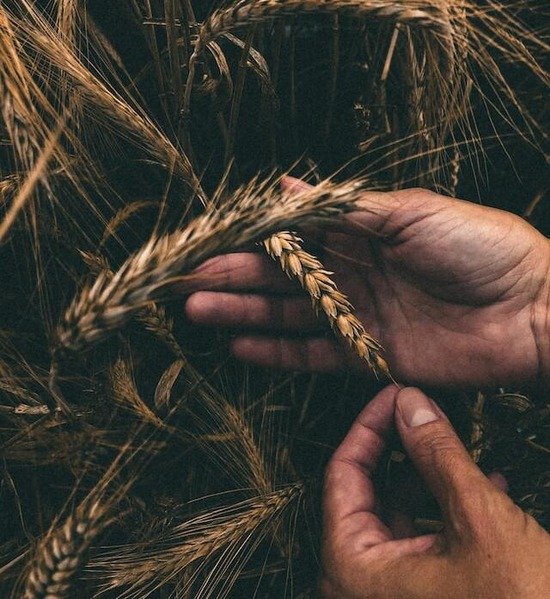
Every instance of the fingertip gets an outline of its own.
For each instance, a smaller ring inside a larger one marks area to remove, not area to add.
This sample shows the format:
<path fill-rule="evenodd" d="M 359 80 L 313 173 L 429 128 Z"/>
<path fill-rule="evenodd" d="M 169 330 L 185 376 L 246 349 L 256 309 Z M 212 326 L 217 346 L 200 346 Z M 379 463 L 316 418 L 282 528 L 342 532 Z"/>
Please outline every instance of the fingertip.
<path fill-rule="evenodd" d="M 238 337 L 230 342 L 230 348 L 233 355 L 237 358 L 242 360 L 246 360 L 250 355 L 256 354 L 257 347 L 258 343 L 248 337 Z"/>
<path fill-rule="evenodd" d="M 399 390 L 397 394 L 396 403 L 397 415 L 405 427 L 417 427 L 440 419 L 440 412 L 434 402 L 418 388 L 414 387 L 406 387 Z"/>
<path fill-rule="evenodd" d="M 211 293 L 205 292 L 196 292 L 191 294 L 185 303 L 184 310 L 187 317 L 190 321 L 196 324 L 204 324 L 209 320 L 208 316 L 210 315 L 215 304 Z"/>
<path fill-rule="evenodd" d="M 256 337 L 242 336 L 232 340 L 230 344 L 230 350 L 232 354 L 236 359 L 263 367 L 269 367 L 282 366 L 278 363 L 279 355 L 275 347 L 276 340 L 270 339 L 260 339 Z"/>

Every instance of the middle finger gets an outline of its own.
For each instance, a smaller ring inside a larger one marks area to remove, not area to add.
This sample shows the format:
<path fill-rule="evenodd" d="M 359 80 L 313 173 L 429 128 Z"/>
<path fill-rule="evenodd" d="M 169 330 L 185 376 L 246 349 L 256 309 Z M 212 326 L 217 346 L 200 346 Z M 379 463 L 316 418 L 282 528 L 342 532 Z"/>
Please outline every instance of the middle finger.
<path fill-rule="evenodd" d="M 185 308 L 188 317 L 193 323 L 212 326 L 234 327 L 241 329 L 245 328 L 307 332 L 320 331 L 327 327 L 322 317 L 317 317 L 308 298 L 296 296 L 274 296 L 249 293 L 237 293 L 201 291 L 191 295 L 187 301 Z"/>

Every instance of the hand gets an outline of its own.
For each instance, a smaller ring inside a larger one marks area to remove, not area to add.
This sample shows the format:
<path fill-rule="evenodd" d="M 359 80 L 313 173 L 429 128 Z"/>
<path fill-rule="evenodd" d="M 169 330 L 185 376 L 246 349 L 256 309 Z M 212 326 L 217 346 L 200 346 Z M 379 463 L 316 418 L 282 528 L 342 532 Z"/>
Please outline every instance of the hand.
<path fill-rule="evenodd" d="M 349 296 L 365 326 L 384 345 L 386 358 L 396 378 L 415 384 L 455 386 L 480 386 L 534 381 L 550 374 L 550 242 L 522 219 L 506 212 L 446 197 L 424 190 L 413 189 L 389 193 L 365 193 L 358 211 L 335 223 L 339 230 L 326 233 L 327 256 L 322 259 L 343 291 Z M 238 358 L 267 366 L 307 370 L 335 370 L 351 362 L 342 344 L 331 335 L 324 335 L 304 293 L 284 277 L 268 257 L 250 253 L 236 253 L 212 259 L 198 270 L 197 284 L 208 290 L 193 294 L 187 301 L 187 314 L 195 323 L 238 328 L 239 334 L 231 348 Z M 289 177 L 284 184 L 297 189 L 307 185 Z"/>
<path fill-rule="evenodd" d="M 440 409 L 419 390 L 407 388 L 400 391 L 392 385 L 377 395 L 362 412 L 329 463 L 325 478 L 324 512 L 323 573 L 320 592 L 324 599 L 440 598 L 451 599 L 537 599 L 550 596 L 550 536 L 529 516 L 523 512 L 476 467 Z M 400 538 L 378 518 L 376 511 L 376 500 L 370 475 L 376 466 L 384 445 L 384 437 L 394 420 L 405 448 L 441 507 L 444 523 L 442 534 Z"/>

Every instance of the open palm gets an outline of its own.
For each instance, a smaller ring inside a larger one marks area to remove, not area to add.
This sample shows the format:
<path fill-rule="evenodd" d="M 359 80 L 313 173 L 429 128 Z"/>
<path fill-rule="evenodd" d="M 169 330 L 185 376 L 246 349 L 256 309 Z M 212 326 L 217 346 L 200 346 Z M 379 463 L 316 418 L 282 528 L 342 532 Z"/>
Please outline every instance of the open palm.
<path fill-rule="evenodd" d="M 358 317 L 385 348 L 385 354 L 395 376 L 410 383 L 434 385 L 479 385 L 534 380 L 545 366 L 544 323 L 547 313 L 550 272 L 550 242 L 520 218 L 505 212 L 415 189 L 389 193 L 366 193 L 357 210 L 325 235 L 323 262 L 335 273 L 334 279 L 355 305 Z M 197 285 L 201 290 L 187 299 L 187 314 L 196 323 L 232 327 L 240 331 L 232 346 L 237 357 L 267 366 L 315 370 L 334 370 L 350 363 L 350 356 L 338 341 L 323 332 L 307 298 L 270 263 L 269 258 L 253 253 L 235 253 L 213 259 L 198 270 Z M 285 185 L 298 188 L 306 184 L 289 179 Z"/>

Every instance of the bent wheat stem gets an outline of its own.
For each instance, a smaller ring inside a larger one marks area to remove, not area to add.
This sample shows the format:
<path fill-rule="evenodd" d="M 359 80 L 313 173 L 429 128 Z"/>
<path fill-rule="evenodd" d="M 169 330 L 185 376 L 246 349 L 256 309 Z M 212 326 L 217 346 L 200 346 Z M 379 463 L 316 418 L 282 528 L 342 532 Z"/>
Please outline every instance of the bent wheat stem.
<path fill-rule="evenodd" d="M 430 2 L 425 0 L 414 0 L 405 4 L 387 0 L 332 0 L 320 2 L 316 0 L 244 0 L 219 9 L 211 14 L 201 25 L 193 53 L 190 59 L 182 110 L 183 115 L 188 115 L 196 66 L 208 44 L 224 34 L 241 25 L 262 22 L 278 17 L 291 16 L 298 14 L 327 13 L 348 15 L 398 23 L 431 31 L 442 41 L 442 52 L 448 61 L 452 54 L 452 27 L 444 10 Z"/>
<path fill-rule="evenodd" d="M 166 286 L 176 278 L 189 273 L 208 258 L 262 238 L 274 231 L 329 219 L 352 209 L 353 204 L 360 196 L 362 185 L 359 180 L 339 185 L 326 181 L 313 188 L 296 194 L 282 193 L 272 181 L 252 180 L 227 199 L 223 206 L 210 208 L 183 229 L 161 237 L 154 236 L 135 254 L 129 258 L 115 274 L 101 272 L 92 285 L 87 287 L 73 300 L 56 331 L 54 351 L 65 350 L 78 351 L 107 337 L 109 333 L 120 328 L 140 309 L 150 302 L 168 295 Z"/>

